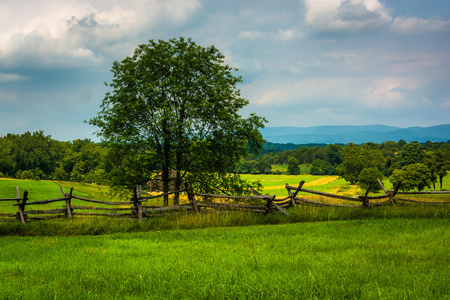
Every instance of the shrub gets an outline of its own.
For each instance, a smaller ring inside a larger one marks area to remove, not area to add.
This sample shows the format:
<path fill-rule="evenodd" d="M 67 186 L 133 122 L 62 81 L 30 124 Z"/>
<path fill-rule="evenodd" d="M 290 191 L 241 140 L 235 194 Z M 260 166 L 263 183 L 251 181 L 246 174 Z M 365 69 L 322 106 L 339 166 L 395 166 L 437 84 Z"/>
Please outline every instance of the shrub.
<path fill-rule="evenodd" d="M 32 171 L 30 170 L 27 170 L 23 171 L 21 175 L 21 179 L 29 179 L 33 180 L 34 179 L 34 175 Z"/>

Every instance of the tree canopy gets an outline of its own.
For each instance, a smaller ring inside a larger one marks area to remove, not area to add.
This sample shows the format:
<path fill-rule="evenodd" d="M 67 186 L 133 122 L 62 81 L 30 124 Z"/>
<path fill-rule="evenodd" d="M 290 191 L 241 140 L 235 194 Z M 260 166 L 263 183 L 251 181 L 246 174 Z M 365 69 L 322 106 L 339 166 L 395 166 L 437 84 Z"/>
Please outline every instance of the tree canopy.
<path fill-rule="evenodd" d="M 249 151 L 257 153 L 264 141 L 258 129 L 264 128 L 265 119 L 252 113 L 248 118 L 244 118 L 237 112 L 248 104 L 248 100 L 242 98 L 236 86 L 242 79 L 233 75 L 236 70 L 224 64 L 224 56 L 213 46 L 205 48 L 196 44 L 190 39 L 179 38 L 166 41 L 154 41 L 141 45 L 135 50 L 134 55 L 113 63 L 112 71 L 114 76 L 109 86 L 113 90 L 105 95 L 98 116 L 90 120 L 90 124 L 100 127 L 98 135 L 120 154 L 117 165 L 126 173 L 131 171 L 127 166 L 134 167 L 145 161 L 147 166 L 147 172 L 140 172 L 141 176 L 119 177 L 123 184 L 144 184 L 156 172 L 162 172 L 165 193 L 169 190 L 169 173 L 171 169 L 176 171 L 175 190 L 180 188 L 183 178 L 189 178 L 202 189 L 212 191 L 214 186 L 203 180 L 205 173 L 219 174 L 224 178 L 238 160 Z"/>

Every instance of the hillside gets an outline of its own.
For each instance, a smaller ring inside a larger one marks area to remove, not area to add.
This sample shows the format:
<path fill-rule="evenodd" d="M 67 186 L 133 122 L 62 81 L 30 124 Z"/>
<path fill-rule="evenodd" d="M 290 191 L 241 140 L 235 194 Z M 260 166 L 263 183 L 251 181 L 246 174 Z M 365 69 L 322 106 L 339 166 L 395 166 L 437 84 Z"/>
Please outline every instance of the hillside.
<path fill-rule="evenodd" d="M 380 125 L 350 126 L 326 126 L 304 127 L 268 127 L 261 130 L 264 137 L 268 142 L 277 143 L 287 143 L 298 144 L 319 143 L 330 144 L 343 143 L 341 144 L 354 143 L 359 144 L 368 142 L 381 143 L 385 141 L 398 141 L 402 139 L 408 142 L 414 141 L 423 142 L 429 141 L 438 142 L 445 142 L 450 140 L 450 124 L 442 125 L 428 127 L 414 127 L 404 128 Z"/>

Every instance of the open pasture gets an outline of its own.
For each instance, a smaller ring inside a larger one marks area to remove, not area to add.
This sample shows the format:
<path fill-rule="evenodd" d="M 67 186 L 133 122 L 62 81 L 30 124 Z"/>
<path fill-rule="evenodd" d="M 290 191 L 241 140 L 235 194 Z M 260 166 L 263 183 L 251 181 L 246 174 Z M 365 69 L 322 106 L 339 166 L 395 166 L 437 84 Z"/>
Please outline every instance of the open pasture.
<path fill-rule="evenodd" d="M 28 202 L 29 202 L 61 198 L 62 194 L 59 186 L 61 185 L 67 193 L 73 187 L 73 194 L 78 196 L 99 199 L 106 199 L 112 201 L 119 201 L 119 198 L 111 196 L 109 187 L 96 185 L 97 184 L 83 184 L 75 182 L 51 181 L 19 180 L 17 179 L 0 179 L 0 198 L 16 198 L 16 186 L 20 187 L 19 188 L 21 198 L 26 189 L 28 192 Z M 0 213 L 17 213 L 17 207 L 13 205 L 15 201 L 1 202 L 0 200 Z M 44 205 L 40 205 L 38 209 L 49 209 L 60 208 L 65 203 L 61 202 L 54 202 Z M 74 199 L 73 202 L 74 205 L 84 205 L 81 201 Z M 94 203 L 90 206 L 99 206 Z"/>
<path fill-rule="evenodd" d="M 7 299 L 231 299 L 448 299 L 450 295 L 450 276 L 448 269 L 450 258 L 448 251 L 450 235 L 448 218 L 407 219 L 395 218 L 293 224 L 186 230 L 154 231 L 93 236 L 4 237 L 0 239 L 0 298 Z"/>

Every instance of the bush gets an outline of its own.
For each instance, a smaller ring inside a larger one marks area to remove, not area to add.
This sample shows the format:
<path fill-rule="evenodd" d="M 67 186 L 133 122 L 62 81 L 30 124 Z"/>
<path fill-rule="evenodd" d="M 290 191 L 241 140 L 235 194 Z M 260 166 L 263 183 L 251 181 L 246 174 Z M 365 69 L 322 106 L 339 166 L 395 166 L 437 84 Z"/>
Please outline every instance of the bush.
<path fill-rule="evenodd" d="M 29 179 L 33 180 L 34 179 L 34 175 L 32 171 L 30 170 L 27 170 L 23 171 L 21 175 L 21 179 Z"/>
<path fill-rule="evenodd" d="M 55 180 L 66 181 L 69 179 L 69 175 L 68 174 L 61 165 L 60 167 L 57 167 L 53 173 L 52 177 L 54 181 Z"/>

